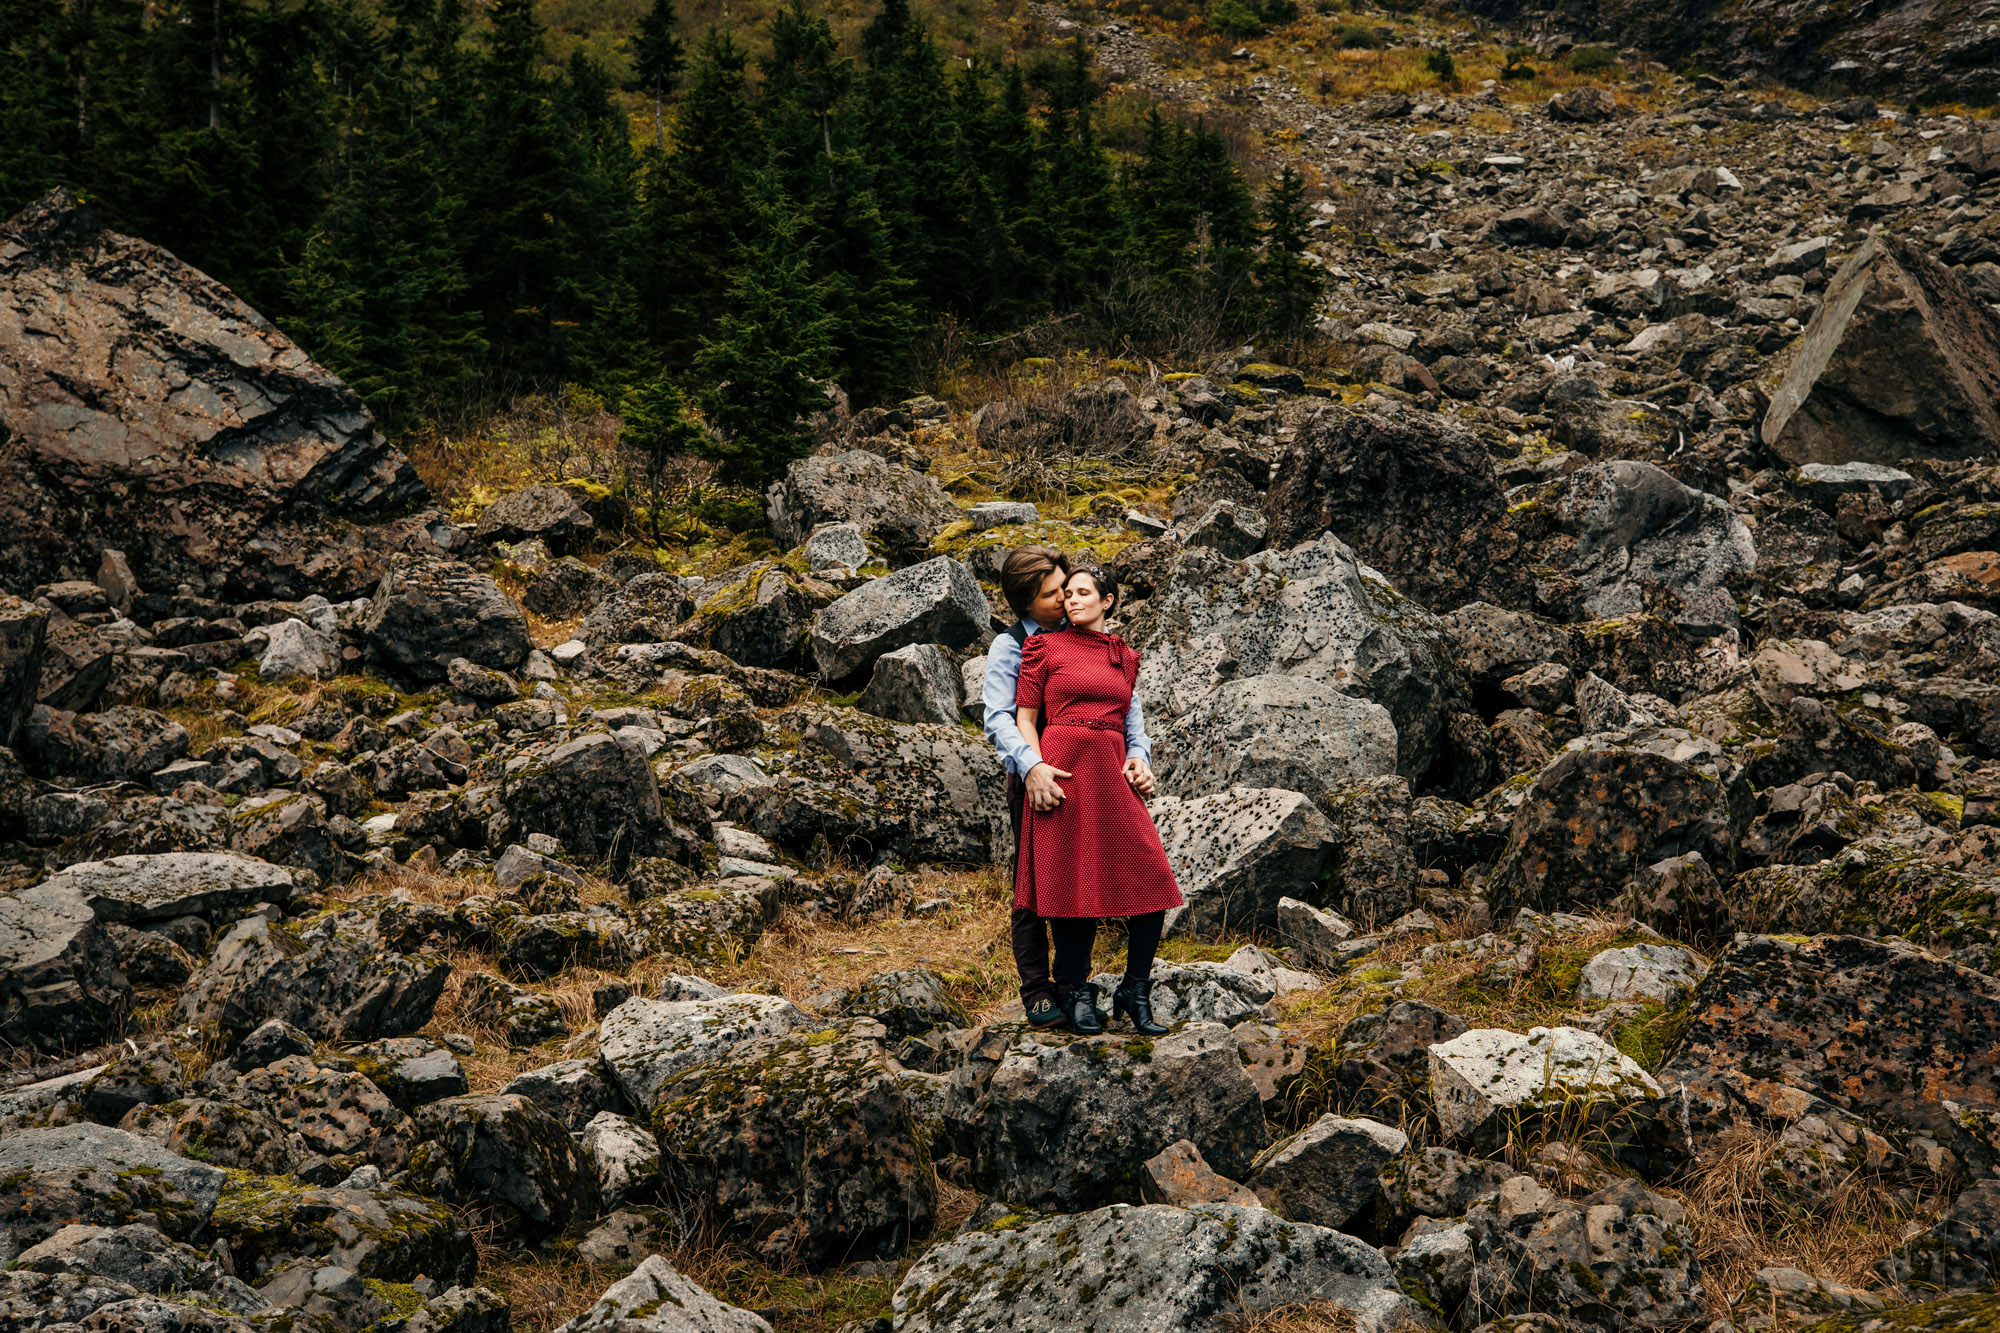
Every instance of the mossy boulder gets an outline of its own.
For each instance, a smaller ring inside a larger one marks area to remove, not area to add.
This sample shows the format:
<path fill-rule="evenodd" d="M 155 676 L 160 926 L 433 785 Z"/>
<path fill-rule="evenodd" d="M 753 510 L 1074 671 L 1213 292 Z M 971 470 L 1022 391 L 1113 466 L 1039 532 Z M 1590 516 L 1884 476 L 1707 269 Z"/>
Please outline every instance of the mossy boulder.
<path fill-rule="evenodd" d="M 803 574 L 781 559 L 756 562 L 699 602 L 692 616 L 674 630 L 673 639 L 721 652 L 739 664 L 752 667 L 792 669 L 804 664 L 808 632 L 816 612 L 840 598 L 839 589 Z"/>
<path fill-rule="evenodd" d="M 828 1029 L 755 1040 L 675 1075 L 659 1090 L 654 1126 L 673 1192 L 700 1204 L 727 1237 L 744 1240 L 771 1263 L 798 1262 L 814 1268 L 858 1258 L 895 1256 L 929 1228 L 936 1204 L 929 1165 L 905 1101 L 897 1068 L 875 1038 Z"/>
<path fill-rule="evenodd" d="M 425 1195 L 458 1206 L 471 1206 L 487 1213 L 506 1229 L 544 1235 L 596 1216 L 599 1204 L 596 1175 L 566 1128 L 524 1095 L 506 1094 L 453 1097 L 425 1106 L 415 1117 L 423 1141 L 412 1156 L 409 1179 Z"/>
<path fill-rule="evenodd" d="M 233 1040 L 277 1017 L 321 1039 L 355 1041 L 408 1034 L 428 1022 L 451 969 L 446 961 L 383 952 L 375 942 L 342 936 L 329 921 L 305 937 L 256 915 L 237 923 L 219 937 L 211 956 L 182 994 L 175 1013 L 182 1021 L 219 1030 Z"/>
<path fill-rule="evenodd" d="M 82 1123 L 10 1132 L 0 1138 L 0 1249 L 10 1256 L 75 1222 L 114 1227 L 140 1221 L 175 1239 L 188 1239 L 209 1221 L 226 1179 L 223 1170 L 175 1155 L 148 1138 L 95 1124 Z"/>
<path fill-rule="evenodd" d="M 536 831 L 550 835 L 576 856 L 595 859 L 609 854 L 616 840 L 631 853 L 646 855 L 660 850 L 668 829 L 657 780 L 641 748 L 601 731 L 528 748 L 505 762 L 502 798 L 516 840 Z"/>
<path fill-rule="evenodd" d="M 210 1227 L 228 1244 L 239 1275 L 250 1281 L 301 1258 L 336 1265 L 362 1277 L 402 1283 L 424 1276 L 444 1286 L 469 1281 L 477 1266 L 473 1241 L 446 1206 L 398 1191 L 307 1187 L 293 1178 L 232 1171 L 221 1191 Z"/>
<path fill-rule="evenodd" d="M 2000 942 L 2000 879 L 1968 873 L 1939 864 L 1886 838 L 1869 837 L 1814 865 L 1771 866 L 1746 871 L 1738 878 L 1733 913 L 1737 929 L 1760 932 L 1835 933 L 1873 937 L 1896 936 L 1954 948 Z"/>

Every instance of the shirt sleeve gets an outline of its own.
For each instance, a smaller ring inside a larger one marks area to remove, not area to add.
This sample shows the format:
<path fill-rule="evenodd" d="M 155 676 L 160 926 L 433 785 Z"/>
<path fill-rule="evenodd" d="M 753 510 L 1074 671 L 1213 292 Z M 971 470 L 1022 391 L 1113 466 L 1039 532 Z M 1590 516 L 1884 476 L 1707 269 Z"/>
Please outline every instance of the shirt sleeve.
<path fill-rule="evenodd" d="M 1023 777 L 1037 758 L 1019 730 L 1015 714 L 1016 685 L 1021 661 L 1021 648 L 1010 634 L 1002 634 L 994 639 L 989 648 L 982 688 L 985 736 L 998 750 L 1005 767 L 1017 777 Z"/>
<path fill-rule="evenodd" d="M 1139 658 L 1137 650 L 1127 648 L 1131 656 L 1128 672 L 1129 681 L 1134 687 L 1132 696 L 1125 719 L 1126 757 L 1144 759 L 1150 766 L 1151 742 L 1146 730 L 1142 704 L 1136 689 L 1136 681 Z"/>
<path fill-rule="evenodd" d="M 1030 637 L 1023 647 L 1020 671 L 1015 699 L 1015 708 L 1042 709 L 1048 670 L 1046 654 L 1046 639 L 1041 634 Z"/>

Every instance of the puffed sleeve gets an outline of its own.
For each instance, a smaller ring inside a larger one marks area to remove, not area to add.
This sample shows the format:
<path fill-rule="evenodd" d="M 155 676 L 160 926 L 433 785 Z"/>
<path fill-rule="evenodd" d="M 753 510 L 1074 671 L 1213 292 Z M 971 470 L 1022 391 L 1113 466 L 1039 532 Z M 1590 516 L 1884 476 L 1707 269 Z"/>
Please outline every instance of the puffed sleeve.
<path fill-rule="evenodd" d="M 1039 633 L 1028 637 L 1024 643 L 1015 701 L 1017 708 L 1042 709 L 1048 670 L 1047 645 L 1048 635 Z"/>

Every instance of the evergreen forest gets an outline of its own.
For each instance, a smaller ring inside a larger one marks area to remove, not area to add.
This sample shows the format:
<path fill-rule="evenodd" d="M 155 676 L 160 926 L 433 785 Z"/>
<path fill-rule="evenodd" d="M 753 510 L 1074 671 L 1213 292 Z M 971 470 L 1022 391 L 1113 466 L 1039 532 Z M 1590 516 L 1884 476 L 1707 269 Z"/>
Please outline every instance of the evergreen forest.
<path fill-rule="evenodd" d="M 357 389 L 392 430 L 470 415 L 519 394 L 581 384 L 618 410 L 641 451 L 712 457 L 727 481 L 758 484 L 810 447 L 809 417 L 836 383 L 856 408 L 911 393 L 925 342 L 945 330 L 975 345 L 1055 321 L 1098 346 L 1144 351 L 1184 339 L 1298 334 L 1310 316 L 1318 276 L 1305 259 L 1305 185 L 1289 167 L 1259 197 L 1210 128 L 1151 116 L 1137 152 L 1109 152 L 1095 124 L 1101 93 L 1082 43 L 1001 61 L 950 55 L 908 0 L 884 0 L 850 44 L 808 0 L 792 0 L 752 32 L 681 24 L 670 0 L 652 0 L 613 71 L 578 47 L 562 61 L 531 0 L 0 0 L 0 207 L 10 213 L 55 184 L 75 188 L 114 228 L 161 244 L 228 285 Z"/>

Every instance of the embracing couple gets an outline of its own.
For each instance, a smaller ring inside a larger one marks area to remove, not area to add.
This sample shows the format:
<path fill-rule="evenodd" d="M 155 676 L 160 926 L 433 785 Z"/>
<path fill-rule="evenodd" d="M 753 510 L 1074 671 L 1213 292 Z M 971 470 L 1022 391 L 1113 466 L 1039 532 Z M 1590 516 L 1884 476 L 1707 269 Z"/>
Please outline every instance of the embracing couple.
<path fill-rule="evenodd" d="M 1008 553 L 1000 583 L 1018 622 L 990 645 L 983 687 L 985 735 L 1001 752 L 1017 849 L 1012 944 L 1028 1021 L 1038 1027 L 1068 1026 L 1088 1036 L 1106 1028 L 1088 975 L 1099 917 L 1127 917 L 1128 945 L 1125 973 L 1112 998 L 1112 1017 L 1128 1016 L 1135 1030 L 1156 1036 L 1169 1030 L 1154 1020 L 1150 1002 L 1151 972 L 1167 911 L 1183 901 L 1144 799 L 1155 787 L 1141 705 L 1134 693 L 1140 655 L 1105 627 L 1118 596 L 1115 578 L 1096 565 L 1071 568 L 1062 552 L 1048 546 L 1025 546 Z"/>

